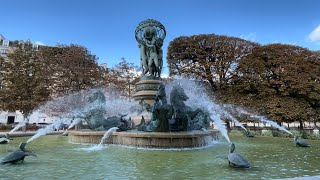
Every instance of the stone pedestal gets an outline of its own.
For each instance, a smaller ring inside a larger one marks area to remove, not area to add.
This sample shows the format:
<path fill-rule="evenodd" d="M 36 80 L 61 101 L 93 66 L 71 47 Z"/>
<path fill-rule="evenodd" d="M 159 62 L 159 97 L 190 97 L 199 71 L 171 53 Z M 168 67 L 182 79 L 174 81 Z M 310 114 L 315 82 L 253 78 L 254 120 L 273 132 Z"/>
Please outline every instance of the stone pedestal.
<path fill-rule="evenodd" d="M 136 83 L 136 92 L 133 96 L 133 97 L 136 101 L 140 101 L 143 99 L 144 101 L 152 106 L 154 103 L 155 97 L 156 95 L 160 84 L 162 83 L 161 78 L 152 76 L 144 76 L 140 78 L 140 81 Z"/>
<path fill-rule="evenodd" d="M 153 105 L 155 101 L 155 97 L 158 91 L 158 89 L 161 83 L 162 83 L 161 78 L 152 76 L 142 76 L 140 79 L 140 81 L 136 83 L 136 93 L 132 96 L 135 100 L 139 102 L 142 100 L 144 100 L 144 102 L 152 106 L 154 106 Z M 131 117 L 132 119 L 133 126 L 140 124 L 141 120 L 141 116 L 136 116 L 138 117 Z M 151 113 L 147 115 L 145 113 L 144 117 L 145 121 L 147 122 L 151 120 Z"/>

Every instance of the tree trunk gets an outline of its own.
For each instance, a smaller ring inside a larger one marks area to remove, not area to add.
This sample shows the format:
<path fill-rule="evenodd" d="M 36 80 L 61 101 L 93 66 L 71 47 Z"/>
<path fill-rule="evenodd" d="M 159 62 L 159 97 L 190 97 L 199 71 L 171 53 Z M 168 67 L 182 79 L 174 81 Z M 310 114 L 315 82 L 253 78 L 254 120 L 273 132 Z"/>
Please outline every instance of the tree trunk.
<path fill-rule="evenodd" d="M 228 133 L 230 133 L 231 129 L 230 125 L 230 121 L 228 120 L 224 121 L 226 122 L 226 128 Z"/>
<path fill-rule="evenodd" d="M 276 123 L 280 126 L 282 126 L 282 123 L 280 121 L 276 121 Z"/>
<path fill-rule="evenodd" d="M 303 123 L 300 119 L 299 121 L 299 125 L 300 123 L 299 128 L 301 130 L 303 130 L 303 126 L 304 128 Z"/>
<path fill-rule="evenodd" d="M 26 117 L 28 116 L 23 115 L 23 119 L 24 117 L 23 121 L 25 122 L 25 126 L 22 127 L 22 131 L 25 132 L 27 131 L 27 127 L 29 122 L 29 118 Z"/>

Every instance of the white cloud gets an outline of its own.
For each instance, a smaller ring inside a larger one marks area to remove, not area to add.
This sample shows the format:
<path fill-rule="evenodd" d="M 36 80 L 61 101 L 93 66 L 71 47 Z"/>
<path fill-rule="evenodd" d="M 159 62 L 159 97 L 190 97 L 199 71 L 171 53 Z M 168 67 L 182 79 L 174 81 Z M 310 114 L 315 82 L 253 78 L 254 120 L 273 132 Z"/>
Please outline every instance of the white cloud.
<path fill-rule="evenodd" d="M 319 41 L 320 43 L 320 25 L 319 25 L 309 34 L 308 38 L 311 42 L 315 42 Z"/>
<path fill-rule="evenodd" d="M 240 38 L 250 41 L 255 41 L 256 39 L 256 33 L 251 33 L 247 34 L 244 34 L 240 35 Z"/>
<path fill-rule="evenodd" d="M 33 44 L 44 45 L 45 45 L 43 42 L 37 41 Z"/>

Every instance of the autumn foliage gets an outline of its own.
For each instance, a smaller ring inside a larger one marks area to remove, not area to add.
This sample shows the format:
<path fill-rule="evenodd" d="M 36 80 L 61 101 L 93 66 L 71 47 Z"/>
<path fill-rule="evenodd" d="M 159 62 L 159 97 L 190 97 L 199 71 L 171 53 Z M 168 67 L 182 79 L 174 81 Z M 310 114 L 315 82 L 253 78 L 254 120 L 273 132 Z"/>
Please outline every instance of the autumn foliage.
<path fill-rule="evenodd" d="M 171 42 L 168 48 L 168 63 L 170 70 L 170 75 L 180 75 L 190 77 L 196 77 L 209 83 L 213 89 L 215 97 L 223 103 L 227 103 L 234 104 L 246 107 L 257 113 L 264 115 L 279 122 L 289 122 L 300 121 L 302 126 L 302 122 L 306 121 L 313 122 L 320 121 L 320 62 L 319 53 L 297 46 L 282 44 L 271 44 L 262 46 L 239 38 L 211 34 L 209 35 L 182 36 L 175 39 Z"/>

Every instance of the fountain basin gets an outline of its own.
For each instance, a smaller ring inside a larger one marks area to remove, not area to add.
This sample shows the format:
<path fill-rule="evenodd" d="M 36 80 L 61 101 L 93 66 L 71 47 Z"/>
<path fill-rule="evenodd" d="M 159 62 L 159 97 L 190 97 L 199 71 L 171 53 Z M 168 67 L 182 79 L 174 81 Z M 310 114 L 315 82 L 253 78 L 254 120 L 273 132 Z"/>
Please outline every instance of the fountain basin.
<path fill-rule="evenodd" d="M 208 146 L 211 141 L 218 140 L 219 135 L 219 131 L 215 130 L 211 130 L 207 131 L 173 132 L 147 132 L 133 131 L 119 132 L 115 132 L 107 139 L 102 142 L 105 144 L 115 144 L 129 146 L 137 147 L 160 148 L 188 148 Z M 76 143 L 93 143 L 98 144 L 105 133 L 106 132 L 100 131 L 69 131 L 69 141 Z"/>

